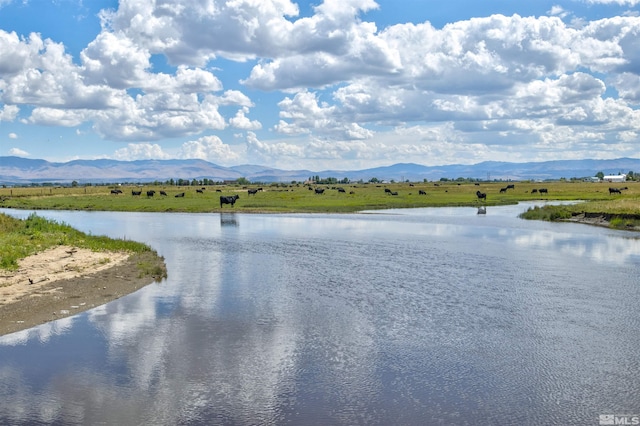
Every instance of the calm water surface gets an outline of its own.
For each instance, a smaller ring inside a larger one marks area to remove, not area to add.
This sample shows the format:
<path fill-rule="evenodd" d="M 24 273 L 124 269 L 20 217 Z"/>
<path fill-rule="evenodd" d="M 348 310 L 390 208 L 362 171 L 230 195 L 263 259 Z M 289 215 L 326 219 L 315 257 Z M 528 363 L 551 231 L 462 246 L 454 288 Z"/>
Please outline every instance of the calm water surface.
<path fill-rule="evenodd" d="M 40 211 L 40 215 L 67 223 L 88 233 L 144 241 L 166 258 L 168 278 L 106 305 L 78 315 L 0 338 L 0 424 L 173 424 L 413 425 L 554 424 L 597 425 L 601 414 L 640 414 L 640 235 L 574 224 L 556 224 L 519 220 L 516 215 L 528 205 L 489 208 L 486 217 L 469 208 L 415 209 L 344 215 L 178 214 Z M 5 213 L 25 218 L 30 213 L 4 209 Z"/>

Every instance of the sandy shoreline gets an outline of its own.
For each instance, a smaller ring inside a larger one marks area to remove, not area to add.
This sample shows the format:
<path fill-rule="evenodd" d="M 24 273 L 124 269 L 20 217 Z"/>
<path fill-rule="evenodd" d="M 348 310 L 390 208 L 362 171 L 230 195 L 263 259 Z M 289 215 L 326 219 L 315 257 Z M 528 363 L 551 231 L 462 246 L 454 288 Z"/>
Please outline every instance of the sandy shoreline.
<path fill-rule="evenodd" d="M 166 275 L 164 260 L 153 252 L 135 254 L 120 252 L 99 252 L 66 246 L 57 246 L 26 258 L 19 261 L 19 268 L 15 271 L 0 271 L 0 336 L 32 327 L 39 324 L 76 314 L 116 299 L 132 292 L 161 278 L 143 273 L 138 265 L 142 263 L 146 265 L 159 266 Z"/>

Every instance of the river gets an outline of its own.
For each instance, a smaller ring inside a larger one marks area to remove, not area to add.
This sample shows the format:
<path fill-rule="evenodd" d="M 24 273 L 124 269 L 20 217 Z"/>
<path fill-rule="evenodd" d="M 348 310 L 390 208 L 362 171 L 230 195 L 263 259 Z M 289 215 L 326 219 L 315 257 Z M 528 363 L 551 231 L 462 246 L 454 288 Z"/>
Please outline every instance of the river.
<path fill-rule="evenodd" d="M 437 208 L 381 211 L 352 214 L 199 214 L 39 211 L 38 215 L 64 222 L 87 233 L 143 241 L 166 258 L 168 278 L 108 304 L 77 315 L 0 338 L 0 424 L 141 424 L 448 425 L 528 424 L 597 425 L 604 415 L 640 415 L 640 234 L 570 223 L 551 223 L 521 220 L 516 215 L 532 204 L 488 208 L 486 216 L 471 208 Z M 1 210 L 16 217 L 26 217 L 30 211 Z"/>

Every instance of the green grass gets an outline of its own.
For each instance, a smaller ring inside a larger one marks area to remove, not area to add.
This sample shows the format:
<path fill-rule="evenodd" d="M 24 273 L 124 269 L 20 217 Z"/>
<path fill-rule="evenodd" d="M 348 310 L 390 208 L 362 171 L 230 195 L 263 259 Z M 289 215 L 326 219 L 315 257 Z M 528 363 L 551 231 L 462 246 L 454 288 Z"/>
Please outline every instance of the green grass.
<path fill-rule="evenodd" d="M 139 279 L 145 276 L 162 277 L 166 277 L 167 275 L 166 269 L 163 266 L 156 263 L 152 263 L 147 261 L 141 261 L 143 262 L 138 262 L 137 267 L 139 271 Z"/>
<path fill-rule="evenodd" d="M 572 213 L 570 209 L 566 206 L 562 205 L 558 206 L 557 205 L 551 206 L 547 205 L 542 207 L 536 206 L 529 209 L 525 212 L 519 216 L 526 219 L 534 220 L 555 221 L 559 220 L 568 219 L 572 217 Z"/>
<path fill-rule="evenodd" d="M 521 214 L 520 217 L 527 219 L 553 221 L 566 219 L 583 214 L 593 216 L 599 215 L 607 218 L 610 222 L 610 228 L 627 229 L 640 225 L 640 197 L 636 192 L 636 184 L 633 186 L 626 185 L 629 189 L 621 196 L 609 196 L 606 200 L 598 199 L 570 205 L 547 205 L 540 207 L 535 207 Z"/>
<path fill-rule="evenodd" d="M 27 219 L 22 220 L 14 218 L 4 214 L 0 214 L 0 269 L 13 270 L 18 268 L 18 260 L 58 245 L 66 245 L 89 249 L 93 251 L 122 251 L 137 253 L 152 251 L 149 247 L 141 243 L 126 240 L 112 239 L 102 236 L 93 236 L 85 234 L 65 224 L 43 218 L 35 214 L 31 214 Z"/>
<path fill-rule="evenodd" d="M 525 213 L 522 217 L 546 220 L 558 220 L 582 213 L 602 213 L 631 220 L 640 214 L 640 183 L 630 182 L 623 184 L 596 183 L 572 181 L 556 181 L 552 182 L 514 182 L 515 188 L 500 192 L 507 184 L 503 182 L 484 182 L 479 184 L 450 182 L 426 183 L 412 183 L 315 185 L 311 188 L 325 188 L 324 194 L 318 195 L 307 186 L 298 184 L 274 184 L 263 186 L 264 191 L 249 196 L 247 190 L 258 186 L 216 185 L 206 187 L 203 193 L 197 193 L 195 187 L 148 186 L 127 186 L 117 187 L 124 192 L 118 195 L 110 194 L 112 187 L 100 186 L 68 188 L 0 188 L 0 207 L 28 209 L 124 211 L 159 212 L 219 212 L 270 213 L 297 212 L 320 213 L 345 213 L 377 209 L 456 206 L 502 205 L 535 200 L 580 200 L 585 202 L 569 206 L 547 206 Z M 219 196 L 234 194 L 241 196 L 234 206 L 226 205 L 220 207 Z M 609 195 L 609 186 L 628 187 L 621 195 Z M 486 201 L 479 201 L 475 194 L 478 190 L 488 195 Z M 157 194 L 153 198 L 145 195 L 148 190 L 155 190 Z M 547 187 L 548 195 L 532 191 Z M 132 196 L 132 190 L 142 191 L 142 196 Z M 385 189 L 399 193 L 395 196 L 386 193 Z M 186 196 L 179 198 L 174 197 L 183 191 Z M 161 190 L 166 192 L 168 196 L 159 196 Z M 344 193 L 338 192 L 339 186 L 345 189 Z M 427 195 L 420 195 L 418 191 L 425 191 Z"/>
<path fill-rule="evenodd" d="M 302 185 L 277 185 L 263 186 L 265 191 L 249 196 L 246 189 L 238 186 L 208 186 L 201 195 L 192 187 L 137 186 L 121 187 L 123 193 L 118 195 L 110 194 L 110 187 L 64 188 L 0 188 L 0 206 L 25 209 L 179 212 L 206 212 L 227 211 L 250 212 L 353 212 L 365 210 L 443 206 L 465 206 L 514 204 L 519 201 L 544 199 L 563 200 L 611 200 L 607 184 L 600 184 L 577 182 L 551 182 L 547 183 L 517 182 L 514 189 L 501 194 L 499 190 L 507 184 L 496 182 L 475 184 L 447 182 L 443 183 L 415 183 L 375 184 L 317 185 L 326 190 L 322 196 Z M 225 204 L 221 210 L 219 202 L 220 195 L 230 195 L 237 194 L 241 196 L 234 207 Z M 621 196 L 627 198 L 640 197 L 640 185 L 629 183 L 630 189 Z M 487 193 L 487 201 L 481 203 L 475 195 L 476 190 Z M 534 194 L 531 190 L 546 187 L 549 191 L 548 195 Z M 154 197 L 145 197 L 146 191 L 152 189 L 158 192 Z M 131 190 L 142 190 L 143 196 L 131 196 Z M 384 193 L 385 187 L 399 194 L 395 196 Z M 160 189 L 168 192 L 168 197 L 158 196 Z M 174 198 L 179 192 L 185 192 L 185 198 Z M 338 187 L 344 188 L 346 193 L 337 192 Z M 420 190 L 426 191 L 427 195 L 419 195 Z"/>

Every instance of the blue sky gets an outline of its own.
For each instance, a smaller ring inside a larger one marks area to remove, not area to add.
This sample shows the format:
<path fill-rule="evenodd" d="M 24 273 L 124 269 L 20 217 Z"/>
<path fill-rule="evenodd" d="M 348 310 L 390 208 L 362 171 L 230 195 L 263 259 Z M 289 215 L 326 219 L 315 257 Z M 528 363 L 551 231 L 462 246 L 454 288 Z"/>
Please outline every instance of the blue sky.
<path fill-rule="evenodd" d="M 640 157 L 640 0 L 485 1 L 377 0 L 331 0 L 308 2 L 281 0 L 0 0 L 0 154 L 59 161 L 101 158 L 125 160 L 147 159 L 200 158 L 222 165 L 256 164 L 287 169 L 359 169 L 405 162 L 433 165 L 459 163 L 470 164 L 488 160 L 521 162 L 563 159 Z"/>

